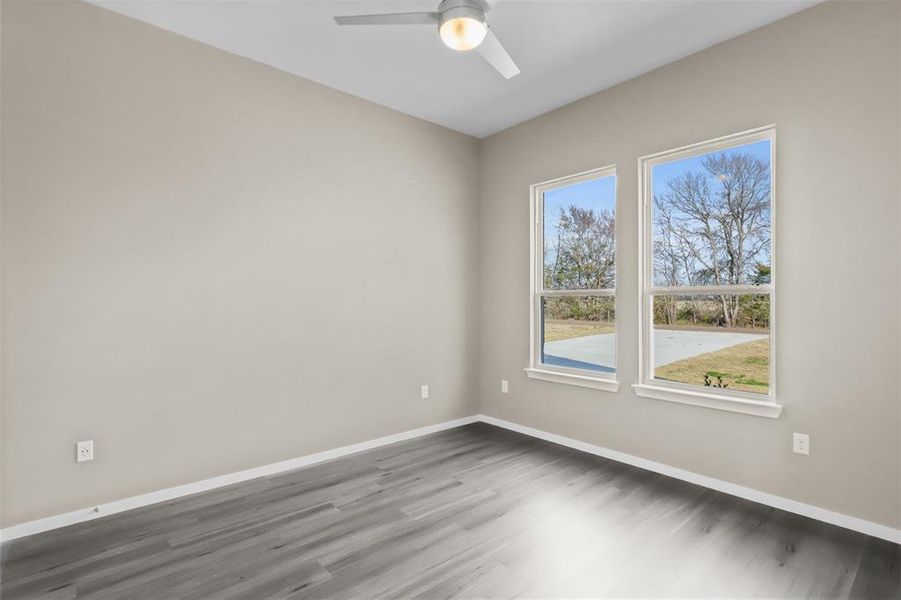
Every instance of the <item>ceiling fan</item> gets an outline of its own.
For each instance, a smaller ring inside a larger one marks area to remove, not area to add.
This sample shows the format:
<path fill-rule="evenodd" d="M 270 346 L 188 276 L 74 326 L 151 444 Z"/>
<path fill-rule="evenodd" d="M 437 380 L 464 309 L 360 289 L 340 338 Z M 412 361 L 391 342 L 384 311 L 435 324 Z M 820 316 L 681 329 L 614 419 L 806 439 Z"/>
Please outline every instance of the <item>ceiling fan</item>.
<path fill-rule="evenodd" d="M 490 4 L 485 0 L 442 0 L 434 12 L 390 13 L 382 14 L 338 16 L 334 17 L 337 25 L 437 25 L 440 38 L 449 47 L 458 51 L 466 51 L 475 50 L 505 78 L 509 79 L 519 73 L 519 69 L 488 26 L 486 13 L 490 10 Z"/>

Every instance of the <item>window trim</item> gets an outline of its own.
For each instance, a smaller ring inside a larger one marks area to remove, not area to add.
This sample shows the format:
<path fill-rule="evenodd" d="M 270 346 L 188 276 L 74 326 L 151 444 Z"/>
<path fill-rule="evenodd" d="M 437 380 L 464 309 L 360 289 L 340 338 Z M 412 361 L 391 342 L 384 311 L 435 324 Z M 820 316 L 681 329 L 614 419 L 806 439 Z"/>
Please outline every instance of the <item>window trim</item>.
<path fill-rule="evenodd" d="M 638 161 L 638 180 L 639 296 L 639 381 L 632 386 L 637 396 L 778 419 L 784 407 L 776 401 L 776 252 L 776 126 L 772 124 L 761 127 L 640 157 Z M 771 280 L 769 284 L 755 285 L 653 287 L 653 227 L 651 210 L 652 174 L 654 166 L 704 153 L 714 152 L 764 140 L 770 141 L 770 225 Z M 770 385 L 766 395 L 734 390 L 720 390 L 711 393 L 710 388 L 657 379 L 653 377 L 652 304 L 654 295 L 715 294 L 719 292 L 768 294 L 770 301 Z"/>
<path fill-rule="evenodd" d="M 530 357 L 529 367 L 523 370 L 530 378 L 614 392 L 621 386 L 617 378 L 618 371 L 608 375 L 587 370 L 548 365 L 541 362 L 541 328 L 539 323 L 542 297 L 575 295 L 582 296 L 616 296 L 616 288 L 576 290 L 548 290 L 544 288 L 543 234 L 544 192 L 611 176 L 616 177 L 616 165 L 612 164 L 530 185 Z M 614 342 L 615 364 L 620 365 L 619 356 L 618 329 L 614 321 Z M 618 200 L 618 185 L 614 179 L 614 198 Z"/>

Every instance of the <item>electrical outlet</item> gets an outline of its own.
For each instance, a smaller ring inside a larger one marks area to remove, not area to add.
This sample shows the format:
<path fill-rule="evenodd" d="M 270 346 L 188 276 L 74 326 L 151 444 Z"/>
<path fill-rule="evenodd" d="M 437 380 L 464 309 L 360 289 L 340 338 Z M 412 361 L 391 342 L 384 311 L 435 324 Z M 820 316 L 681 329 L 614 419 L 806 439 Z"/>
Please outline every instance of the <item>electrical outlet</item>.
<path fill-rule="evenodd" d="M 798 454 L 809 455 L 810 451 L 810 442 L 809 435 L 795 432 L 793 435 L 793 452 Z"/>
<path fill-rule="evenodd" d="M 85 441 L 77 442 L 76 453 L 76 458 L 77 462 L 83 462 L 92 461 L 94 457 L 94 445 L 93 440 L 89 440 Z"/>
<path fill-rule="evenodd" d="M 422 386 L 421 384 L 421 398 L 426 400 L 429 396 L 429 387 L 427 384 L 423 384 Z"/>
<path fill-rule="evenodd" d="M 506 394 L 509 393 L 509 384 L 507 380 L 501 380 L 501 392 Z"/>

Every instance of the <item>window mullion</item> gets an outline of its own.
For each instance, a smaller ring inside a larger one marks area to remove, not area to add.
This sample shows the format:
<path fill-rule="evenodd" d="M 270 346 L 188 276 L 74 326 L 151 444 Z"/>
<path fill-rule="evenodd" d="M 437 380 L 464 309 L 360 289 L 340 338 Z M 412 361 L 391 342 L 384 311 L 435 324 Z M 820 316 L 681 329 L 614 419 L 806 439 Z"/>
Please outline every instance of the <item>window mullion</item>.
<path fill-rule="evenodd" d="M 754 294 L 758 294 L 767 295 L 772 293 L 772 288 L 771 284 L 763 284 L 759 285 L 738 285 L 716 286 L 694 286 L 672 287 L 650 287 L 648 293 L 652 295 L 659 296 L 697 295 Z"/>
<path fill-rule="evenodd" d="M 616 294 L 615 288 L 605 288 L 601 289 L 554 290 L 548 289 L 538 290 L 537 295 L 543 297 L 590 296 L 615 296 Z"/>

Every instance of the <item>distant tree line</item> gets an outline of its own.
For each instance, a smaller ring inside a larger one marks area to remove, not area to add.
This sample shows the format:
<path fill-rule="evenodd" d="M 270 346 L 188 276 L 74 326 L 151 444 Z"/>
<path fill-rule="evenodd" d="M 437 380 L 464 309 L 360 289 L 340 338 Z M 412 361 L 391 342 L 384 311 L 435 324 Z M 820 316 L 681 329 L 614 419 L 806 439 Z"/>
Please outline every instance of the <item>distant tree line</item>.
<path fill-rule="evenodd" d="M 768 295 L 745 295 L 728 295 L 727 300 L 737 306 L 736 316 L 731 325 L 727 325 L 723 314 L 723 295 L 695 296 L 655 296 L 653 301 L 654 323 L 658 325 L 726 327 L 750 329 L 769 329 L 770 309 L 770 300 Z"/>

